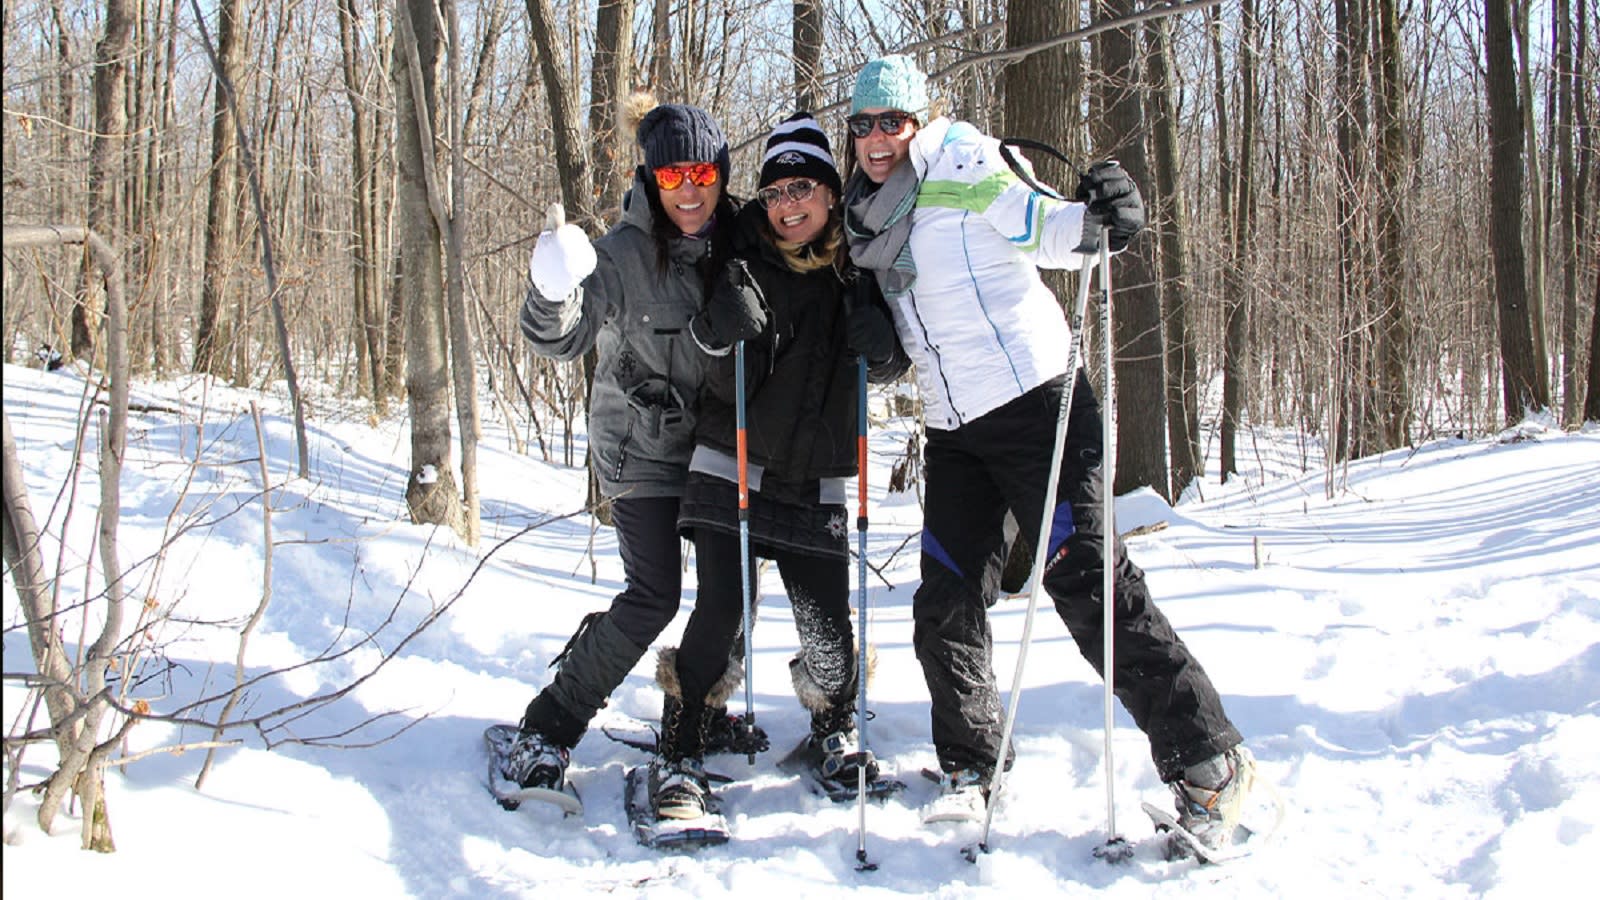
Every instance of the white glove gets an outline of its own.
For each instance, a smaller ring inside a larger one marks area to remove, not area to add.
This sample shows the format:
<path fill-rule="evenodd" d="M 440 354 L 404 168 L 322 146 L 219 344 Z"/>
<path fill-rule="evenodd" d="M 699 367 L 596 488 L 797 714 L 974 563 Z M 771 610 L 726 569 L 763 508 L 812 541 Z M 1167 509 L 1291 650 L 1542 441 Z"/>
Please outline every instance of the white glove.
<path fill-rule="evenodd" d="M 547 214 L 547 230 L 540 233 L 530 260 L 529 272 L 533 284 L 543 298 L 552 302 L 564 301 L 596 267 L 596 254 L 586 234 L 577 226 L 564 223 L 564 212 L 560 203 L 552 203 Z"/>

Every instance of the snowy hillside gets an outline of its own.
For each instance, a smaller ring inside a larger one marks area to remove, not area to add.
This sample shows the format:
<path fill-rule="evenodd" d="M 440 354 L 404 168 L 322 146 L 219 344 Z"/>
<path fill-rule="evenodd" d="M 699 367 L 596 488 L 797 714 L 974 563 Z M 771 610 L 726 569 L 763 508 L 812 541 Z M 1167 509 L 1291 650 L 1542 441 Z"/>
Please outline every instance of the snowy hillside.
<path fill-rule="evenodd" d="M 69 872 L 75 895 L 193 897 L 821 897 L 834 895 L 972 897 L 1500 897 L 1561 896 L 1600 851 L 1600 431 L 1566 435 L 1531 422 L 1494 440 L 1438 442 L 1350 464 L 1331 500 L 1317 458 L 1302 472 L 1297 443 L 1260 433 L 1244 479 L 1201 484 L 1201 498 L 1171 509 L 1147 492 L 1120 501 L 1120 526 L 1157 525 L 1129 542 L 1161 605 L 1208 670 L 1263 768 L 1287 801 L 1287 824 L 1268 849 L 1220 868 L 1165 862 L 1138 801 L 1168 802 L 1141 735 L 1119 709 L 1114 737 L 1116 826 L 1138 845 L 1134 862 L 1112 867 L 1091 854 L 1107 838 L 1099 682 L 1046 602 L 1039 613 L 1017 728 L 1017 760 L 985 854 L 972 865 L 959 852 L 977 836 L 970 826 L 923 827 L 915 808 L 933 796 L 926 691 L 909 642 L 919 516 L 915 498 L 883 492 L 908 421 L 874 429 L 869 558 L 883 573 L 870 581 L 870 639 L 881 655 L 870 694 L 872 747 L 910 786 L 900 798 L 867 808 L 865 843 L 876 872 L 857 872 L 858 809 L 821 800 L 773 763 L 807 728 L 786 672 L 797 638 L 777 577 L 770 574 L 755 642 L 754 701 L 775 748 L 757 758 L 713 757 L 710 767 L 736 779 L 723 792 L 735 842 L 693 855 L 660 855 L 634 843 L 621 808 L 623 772 L 647 757 L 592 730 L 574 753 L 572 776 L 587 806 L 582 818 L 499 810 L 484 789 L 484 726 L 517 719 L 583 615 L 607 606 L 621 579 L 612 532 L 581 516 L 583 472 L 512 452 L 503 424 L 489 423 L 479 452 L 485 537 L 474 551 L 447 532 L 406 524 L 402 497 L 409 449 L 403 424 L 311 417 L 312 478 L 294 479 L 293 427 L 280 399 L 187 381 L 136 386 L 124 478 L 120 557 L 137 568 L 128 589 L 167 617 L 151 635 L 146 680 L 128 693 L 160 712 L 231 685 L 239 629 L 262 597 L 263 527 L 251 399 L 262 403 L 272 480 L 273 598 L 245 659 L 254 676 L 372 640 L 352 652 L 270 678 L 247 693 L 239 714 L 259 716 L 371 672 L 427 616 L 439 618 L 342 702 L 298 720 L 273 719 L 272 740 L 333 735 L 392 711 L 342 740 L 359 750 L 289 742 L 267 751 L 256 732 L 234 733 L 245 745 L 221 751 L 203 791 L 193 786 L 206 752 L 153 755 L 107 776 L 115 855 L 81 852 L 75 816 L 63 816 L 51 837 L 35 827 L 36 797 L 20 793 L 5 816 L 4 891 L 8 897 L 46 897 Z M 81 377 L 6 366 L 4 397 L 35 512 L 55 539 L 44 559 L 64 561 L 63 606 L 95 589 L 93 428 L 75 487 L 68 484 L 84 387 Z M 16 674 L 33 665 L 8 571 L 4 595 L 4 707 L 8 734 L 30 711 Z M 659 715 L 651 655 L 599 717 Z M 1009 687 L 1026 606 L 1025 596 L 995 607 L 996 669 Z M 210 739 L 198 729 L 147 723 L 133 728 L 127 753 Z M 49 772 L 36 746 L 18 774 L 25 785 Z M 660 643 L 676 643 L 688 603 Z"/>

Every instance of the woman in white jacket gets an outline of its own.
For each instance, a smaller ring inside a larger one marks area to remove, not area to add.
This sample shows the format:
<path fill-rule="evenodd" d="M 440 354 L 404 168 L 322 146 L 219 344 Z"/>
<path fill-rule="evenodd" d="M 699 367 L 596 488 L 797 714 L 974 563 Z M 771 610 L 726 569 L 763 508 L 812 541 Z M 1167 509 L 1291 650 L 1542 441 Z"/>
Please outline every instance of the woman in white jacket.
<path fill-rule="evenodd" d="M 1096 396 L 1082 372 L 1066 372 L 1070 327 L 1035 267 L 1080 269 L 1105 240 L 1117 252 L 1144 226 L 1143 204 L 1135 185 L 1117 163 L 1099 163 L 1082 177 L 1076 203 L 1038 192 L 1005 163 L 997 140 L 962 122 L 930 117 L 925 77 L 908 56 L 888 56 L 868 63 L 856 80 L 848 123 L 856 168 L 845 185 L 846 229 L 853 259 L 878 277 L 905 351 L 915 365 L 925 414 L 925 504 L 920 585 L 914 597 L 914 644 L 932 699 L 932 735 L 945 782 L 938 806 L 981 806 L 1001 748 L 1003 714 L 993 669 L 987 607 L 996 600 L 1005 554 L 1003 519 L 1011 509 L 1024 534 L 1037 534 L 1043 515 L 1051 516 L 1050 553 L 1043 584 L 1085 658 L 1103 674 L 1102 545 L 1113 540 L 1116 695 L 1150 739 L 1155 766 L 1177 796 L 1180 822 L 1215 848 L 1230 842 L 1255 765 L 1207 676 L 1150 597 L 1145 579 L 1100 511 L 1101 414 Z M 1042 509 L 1065 378 L 1076 377 L 1055 510 Z"/>

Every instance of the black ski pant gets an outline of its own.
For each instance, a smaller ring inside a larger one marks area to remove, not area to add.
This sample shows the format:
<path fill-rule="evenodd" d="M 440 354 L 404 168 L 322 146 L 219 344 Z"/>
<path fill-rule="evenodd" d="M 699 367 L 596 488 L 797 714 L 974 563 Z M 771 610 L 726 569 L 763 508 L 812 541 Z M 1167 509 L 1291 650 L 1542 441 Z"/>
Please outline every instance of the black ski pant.
<path fill-rule="evenodd" d="M 522 726 L 570 748 L 580 740 L 590 721 L 679 610 L 682 584 L 681 540 L 677 532 L 679 501 L 674 497 L 618 498 L 612 502 L 612 515 L 626 584 L 606 612 L 588 616 L 553 665 L 559 666 L 553 680 L 528 706 Z"/>
<path fill-rule="evenodd" d="M 775 562 L 790 600 L 808 674 L 833 704 L 853 701 L 856 691 L 856 667 L 849 603 L 849 560 L 813 555 L 772 547 L 753 545 L 749 565 L 753 583 L 758 556 Z M 698 586 L 694 609 L 688 621 L 677 655 L 678 678 L 685 701 L 705 697 L 729 666 L 742 625 L 744 592 L 738 535 L 712 529 L 696 528 L 694 534 Z"/>
<path fill-rule="evenodd" d="M 1064 378 L 1057 378 L 952 431 L 928 429 L 924 452 L 926 493 L 921 562 L 922 583 L 914 597 L 914 646 L 930 691 L 933 743 L 944 771 L 974 767 L 986 775 L 994 771 L 1005 719 L 992 664 L 992 637 L 986 609 L 996 601 L 1005 557 L 1004 518 L 1009 508 L 1031 543 L 1039 531 Z M 1099 470 L 1102 454 L 1101 417 L 1097 399 L 1081 371 L 1074 389 L 1043 586 L 1084 657 L 1103 675 L 1102 547 L 1108 533 L 1113 536 L 1115 694 L 1150 740 L 1154 763 L 1164 781 L 1178 780 L 1186 767 L 1213 757 L 1240 742 L 1240 735 L 1228 719 L 1212 683 L 1151 598 L 1142 571 L 1132 564 L 1111 523 L 1103 521 Z"/>

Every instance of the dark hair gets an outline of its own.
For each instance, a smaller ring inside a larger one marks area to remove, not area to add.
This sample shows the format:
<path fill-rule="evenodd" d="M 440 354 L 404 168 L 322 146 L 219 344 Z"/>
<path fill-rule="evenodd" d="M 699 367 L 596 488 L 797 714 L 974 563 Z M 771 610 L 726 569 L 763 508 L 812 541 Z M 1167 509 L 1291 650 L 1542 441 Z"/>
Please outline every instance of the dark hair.
<path fill-rule="evenodd" d="M 655 245 L 657 272 L 664 274 L 670 270 L 669 252 L 671 241 L 683 235 L 664 208 L 652 173 L 641 165 L 638 173 L 651 213 L 651 236 Z M 708 290 L 714 276 L 721 271 L 724 262 L 732 256 L 731 237 L 738 206 L 724 189 L 720 193 L 712 215 L 711 250 L 709 264 L 701 274 Z M 721 183 L 726 188 L 726 178 Z"/>

